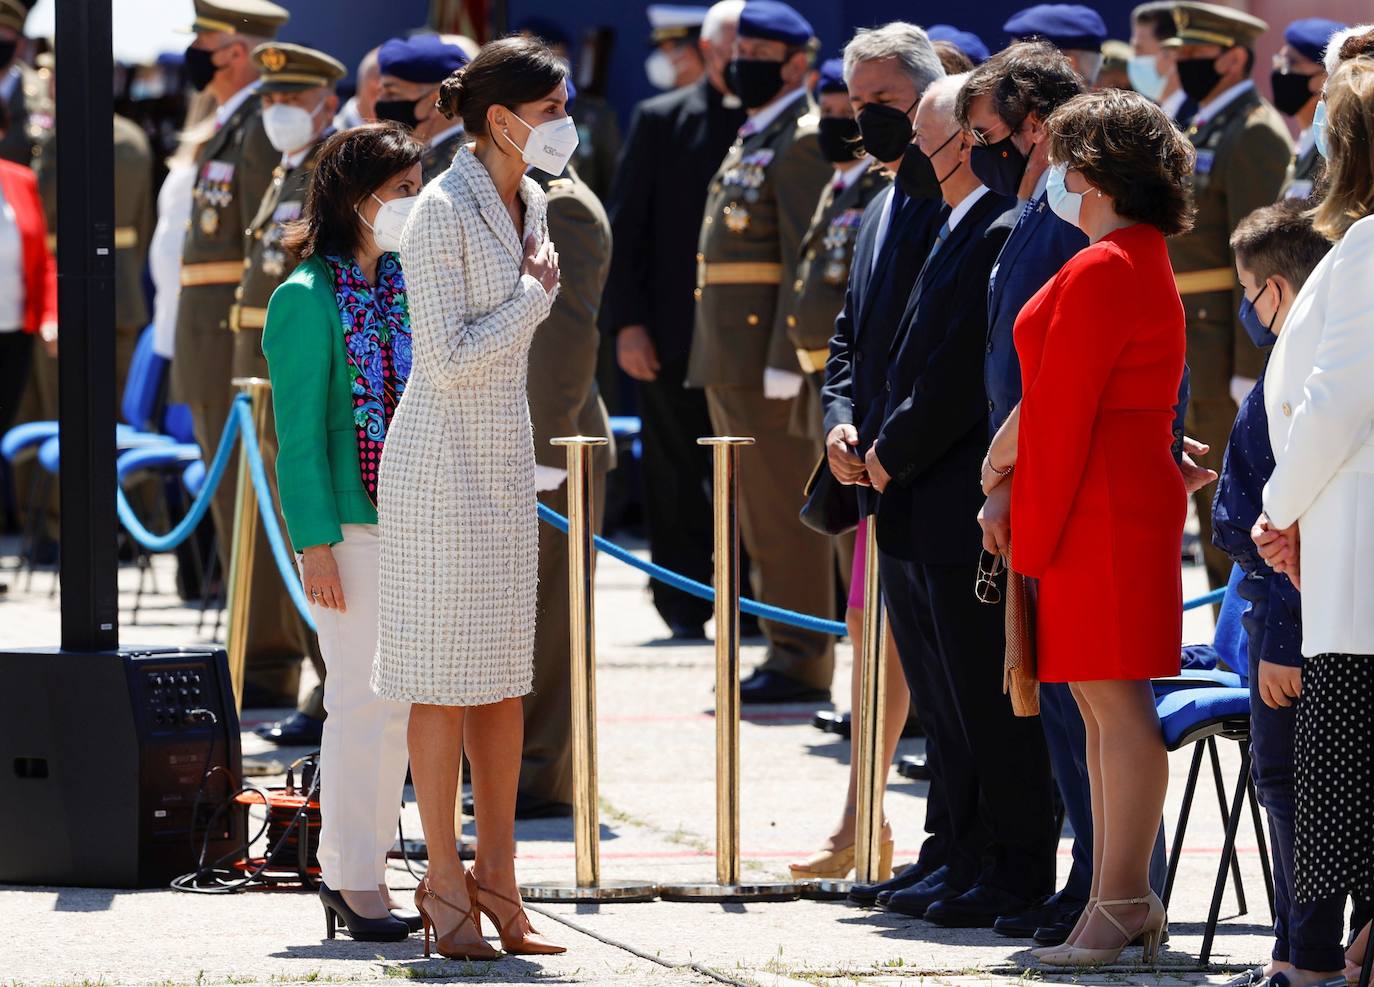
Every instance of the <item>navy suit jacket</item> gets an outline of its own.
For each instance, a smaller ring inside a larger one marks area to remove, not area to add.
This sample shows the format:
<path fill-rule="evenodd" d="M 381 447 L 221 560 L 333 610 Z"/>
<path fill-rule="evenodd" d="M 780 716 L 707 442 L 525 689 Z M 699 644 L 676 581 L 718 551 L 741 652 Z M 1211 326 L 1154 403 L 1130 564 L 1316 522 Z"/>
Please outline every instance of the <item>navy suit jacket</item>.
<path fill-rule="evenodd" d="M 884 418 L 875 443 L 876 456 L 893 479 L 879 500 L 877 539 L 883 552 L 904 560 L 937 565 L 975 564 L 982 537 L 976 518 L 983 501 L 978 467 L 987 447 L 987 411 L 983 372 L 987 319 L 986 294 L 989 275 L 1017 217 L 1016 200 L 988 191 L 972 206 L 933 256 L 911 293 L 892 345 L 893 356 L 887 373 Z M 950 211 L 943 209 L 939 217 L 942 223 Z"/>

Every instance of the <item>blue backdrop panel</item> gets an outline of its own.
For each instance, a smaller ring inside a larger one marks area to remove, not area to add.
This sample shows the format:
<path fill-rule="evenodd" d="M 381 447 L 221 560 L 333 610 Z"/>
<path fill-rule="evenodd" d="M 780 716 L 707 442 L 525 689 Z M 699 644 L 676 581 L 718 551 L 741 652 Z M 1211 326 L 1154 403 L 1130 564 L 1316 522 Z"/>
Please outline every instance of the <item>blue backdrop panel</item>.
<path fill-rule="evenodd" d="M 327 52 L 342 61 L 349 71 L 348 79 L 351 86 L 355 67 L 366 52 L 389 38 L 426 25 L 429 14 L 429 0 L 387 0 L 383 3 L 360 3 L 335 0 L 281 0 L 291 13 L 290 20 L 279 34 L 281 40 L 302 44 Z M 615 7 L 615 3 L 604 3 L 608 11 Z"/>

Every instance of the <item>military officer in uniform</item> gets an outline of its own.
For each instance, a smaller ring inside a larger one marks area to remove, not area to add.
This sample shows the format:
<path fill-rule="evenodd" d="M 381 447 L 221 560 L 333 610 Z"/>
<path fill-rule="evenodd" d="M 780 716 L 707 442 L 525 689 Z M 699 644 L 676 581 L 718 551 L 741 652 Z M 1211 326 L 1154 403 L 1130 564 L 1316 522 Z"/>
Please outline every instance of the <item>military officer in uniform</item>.
<path fill-rule="evenodd" d="M 538 499 L 560 514 L 567 515 L 566 449 L 551 445 L 552 437 L 576 435 L 610 438 L 609 422 L 595 376 L 600 339 L 597 319 L 611 258 L 612 232 L 603 204 L 571 165 L 560 178 L 535 169 L 529 174 L 547 192 L 549 239 L 558 244 L 563 262 L 561 288 L 548 317 L 537 329 L 529 356 L 528 397 L 534 432 Z M 570 814 L 573 797 L 571 731 L 567 536 L 546 525 L 540 524 L 533 691 L 524 698 L 524 739 L 516 813 L 521 818 Z M 595 527 L 599 531 L 605 502 L 605 474 L 615 466 L 614 446 L 609 444 L 592 449 Z"/>
<path fill-rule="evenodd" d="M 687 377 L 688 386 L 705 387 L 712 424 L 717 434 L 752 436 L 757 444 L 743 455 L 739 506 L 743 538 L 751 560 L 751 580 L 757 599 L 801 612 L 826 616 L 835 607 L 833 564 L 827 539 L 800 524 L 797 514 L 803 488 L 815 462 L 815 442 L 790 433 L 790 405 L 805 382 L 786 323 L 802 237 L 833 169 L 820 152 L 817 124 L 804 86 L 816 45 L 811 25 L 791 7 L 776 0 L 750 0 L 741 11 L 729 79 L 749 115 L 711 183 L 698 245 L 695 326 Z M 745 703 L 828 700 L 833 670 L 833 644 L 828 636 L 772 622 L 762 622 L 769 643 L 766 660 L 741 686 Z"/>
<path fill-rule="evenodd" d="M 264 132 L 257 86 L 259 69 L 251 54 L 256 45 L 271 39 L 288 17 L 288 11 L 266 0 L 195 0 L 194 42 L 186 53 L 187 76 L 194 88 L 211 91 L 218 101 L 215 119 L 217 127 L 198 152 L 191 213 L 185 238 L 172 375 L 172 399 L 189 404 L 196 439 L 207 461 L 214 456 L 234 396 L 231 384 L 234 342 L 228 319 L 245 269 L 244 233 L 251 225 L 281 157 Z M 296 705 L 301 647 L 287 628 L 264 628 L 258 615 L 275 616 L 276 609 L 260 599 L 250 610 L 245 705 Z M 211 502 L 223 574 L 228 575 L 232 540 L 236 475 L 232 463 Z"/>
<path fill-rule="evenodd" d="M 820 391 L 836 317 L 842 308 L 860 220 L 868 203 L 889 187 L 892 178 L 865 153 L 843 75 L 843 61 L 837 58 L 822 63 L 815 87 L 819 112 L 818 137 L 822 153 L 834 168 L 832 179 L 822 193 L 802 242 L 791 295 L 786 298 L 785 324 L 806 381 L 793 408 L 793 432 L 815 440 L 819 456 L 824 440 Z"/>
<path fill-rule="evenodd" d="M 1186 129 L 1197 109 L 1197 104 L 1184 93 L 1179 82 L 1174 50 L 1164 46 L 1164 42 L 1178 34 L 1173 11 L 1173 0 L 1152 0 L 1135 8 L 1132 13 L 1131 43 L 1133 54 L 1126 70 L 1133 88 L 1156 103 L 1171 120 L 1182 129 Z"/>
<path fill-rule="evenodd" d="M 23 29 L 29 12 L 37 0 L 0 0 L 0 99 L 8 111 L 9 127 L 0 141 L 0 158 L 29 167 L 36 156 L 41 138 L 51 127 L 53 120 L 53 106 L 49 83 L 43 71 L 31 68 L 18 57 L 24 41 Z"/>
<path fill-rule="evenodd" d="M 1278 198 L 1291 156 L 1291 142 L 1281 117 L 1259 94 L 1250 78 L 1256 39 L 1268 28 L 1264 21 L 1234 9 L 1189 0 L 1173 5 L 1178 34 L 1163 43 L 1174 50 L 1180 83 L 1185 94 L 1199 105 L 1188 132 L 1197 154 L 1192 193 L 1196 209 L 1194 229 L 1169 241 L 1169 250 L 1187 320 L 1191 397 L 1187 410 L 1186 431 L 1211 448 L 1200 464 L 1220 471 L 1222 454 L 1241 399 L 1249 391 L 1263 366 L 1264 356 L 1252 343 L 1236 317 L 1244 295 L 1235 277 L 1229 237 L 1239 222 L 1253 210 Z M 1230 559 L 1211 543 L 1211 505 L 1215 484 L 1194 493 L 1201 530 L 1201 542 L 1211 586 L 1225 586 L 1231 567 Z"/>
<path fill-rule="evenodd" d="M 435 105 L 440 84 L 450 75 L 467 64 L 469 60 L 462 48 L 436 35 L 423 34 L 407 38 L 394 38 L 384 43 L 378 51 L 381 86 L 374 109 L 377 119 L 396 121 L 410 128 L 417 138 L 427 143 L 428 148 L 421 162 L 423 181 L 427 183 L 448 169 L 458 149 L 466 140 L 461 120 L 448 121 Z"/>
<path fill-rule="evenodd" d="M 268 366 L 262 351 L 262 335 L 269 297 L 293 270 L 296 262 L 281 246 L 286 227 L 301 216 L 313 166 L 326 137 L 331 133 L 339 102 L 334 87 L 347 71 L 342 64 L 327 54 L 297 45 L 273 42 L 255 48 L 252 57 L 259 68 L 264 130 L 281 159 L 245 236 L 245 266 L 228 322 L 233 335 L 233 376 L 268 377 Z M 266 739 L 287 746 L 319 744 L 324 715 L 323 696 L 324 667 L 317 641 L 303 622 L 290 598 L 281 591 L 281 579 L 261 527 L 254 557 L 252 596 L 256 626 L 273 628 L 270 637 L 295 641 L 315 666 L 321 681 L 303 701 L 298 711 L 280 722 L 259 726 L 255 732 Z M 277 505 L 275 488 L 276 432 L 270 404 L 260 444 Z"/>
<path fill-rule="evenodd" d="M 1323 18 L 1306 18 L 1290 23 L 1285 31 L 1285 43 L 1275 57 L 1271 80 L 1275 108 L 1284 115 L 1294 119 L 1300 130 L 1296 148 L 1282 191 L 1282 197 L 1315 204 L 1314 190 L 1324 173 L 1324 161 L 1317 149 L 1312 125 L 1317 105 L 1326 82 L 1327 74 L 1323 59 L 1329 40 L 1337 33 L 1346 29 L 1347 25 Z"/>

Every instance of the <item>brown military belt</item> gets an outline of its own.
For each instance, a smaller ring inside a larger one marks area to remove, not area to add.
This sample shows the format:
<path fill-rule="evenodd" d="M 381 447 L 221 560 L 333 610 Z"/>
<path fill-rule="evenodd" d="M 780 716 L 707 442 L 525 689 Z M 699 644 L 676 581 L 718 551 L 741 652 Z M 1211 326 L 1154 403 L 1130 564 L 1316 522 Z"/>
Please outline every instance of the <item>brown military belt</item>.
<path fill-rule="evenodd" d="M 782 264 L 774 262 L 740 262 L 708 263 L 703 261 L 698 263 L 697 274 L 698 287 L 716 285 L 779 284 L 782 277 Z"/>
<path fill-rule="evenodd" d="M 119 249 L 129 249 L 137 246 L 139 242 L 139 233 L 136 227 L 127 226 L 123 227 L 116 227 L 114 231 L 114 248 Z M 55 252 L 57 248 L 57 235 L 50 233 L 47 237 L 47 246 L 50 251 Z"/>
<path fill-rule="evenodd" d="M 1177 289 L 1180 295 L 1184 295 L 1232 290 L 1236 283 L 1236 274 L 1232 268 L 1214 268 L 1195 271 L 1175 273 Z"/>
<path fill-rule="evenodd" d="M 259 330 L 264 329 L 267 309 L 258 307 L 249 307 L 236 304 L 231 307 L 229 315 L 229 326 L 232 331 Z"/>
<path fill-rule="evenodd" d="M 829 353 L 828 348 L 807 349 L 797 348 L 795 352 L 799 364 L 806 373 L 813 374 L 822 372 L 825 368 Z"/>
<path fill-rule="evenodd" d="M 183 287 L 219 285 L 237 285 L 242 280 L 244 265 L 241 259 L 182 265 L 180 282 Z"/>

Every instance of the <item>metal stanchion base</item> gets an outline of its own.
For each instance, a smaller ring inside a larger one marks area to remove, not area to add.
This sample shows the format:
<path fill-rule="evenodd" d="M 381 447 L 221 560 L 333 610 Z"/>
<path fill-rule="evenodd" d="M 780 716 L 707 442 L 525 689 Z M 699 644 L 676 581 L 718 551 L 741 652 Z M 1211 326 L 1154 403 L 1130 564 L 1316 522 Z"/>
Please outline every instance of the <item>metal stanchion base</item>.
<path fill-rule="evenodd" d="M 581 886 L 550 881 L 519 885 L 519 894 L 524 901 L 550 903 L 645 902 L 651 901 L 657 896 L 658 888 L 654 883 L 638 881 L 604 881 L 592 886 Z"/>
<path fill-rule="evenodd" d="M 829 901 L 845 899 L 853 887 L 860 882 L 848 879 L 815 879 L 801 882 L 801 897 L 808 900 L 816 900 Z"/>
<path fill-rule="evenodd" d="M 665 901 L 688 902 L 733 902 L 746 901 L 777 902 L 798 900 L 802 893 L 802 887 L 795 883 L 746 883 L 734 885 L 704 884 L 666 885 L 658 887 L 659 896 Z"/>

